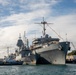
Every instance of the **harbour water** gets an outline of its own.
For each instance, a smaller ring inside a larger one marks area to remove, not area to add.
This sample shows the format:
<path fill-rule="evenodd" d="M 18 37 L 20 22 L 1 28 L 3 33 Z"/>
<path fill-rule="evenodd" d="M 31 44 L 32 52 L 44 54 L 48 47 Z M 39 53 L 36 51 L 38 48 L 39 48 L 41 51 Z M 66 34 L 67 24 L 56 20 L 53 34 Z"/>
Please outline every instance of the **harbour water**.
<path fill-rule="evenodd" d="M 76 64 L 68 64 L 66 65 L 39 65 L 35 66 L 37 65 L 33 66 L 26 65 L 12 66 L 0 66 L 0 75 L 76 75 Z"/>

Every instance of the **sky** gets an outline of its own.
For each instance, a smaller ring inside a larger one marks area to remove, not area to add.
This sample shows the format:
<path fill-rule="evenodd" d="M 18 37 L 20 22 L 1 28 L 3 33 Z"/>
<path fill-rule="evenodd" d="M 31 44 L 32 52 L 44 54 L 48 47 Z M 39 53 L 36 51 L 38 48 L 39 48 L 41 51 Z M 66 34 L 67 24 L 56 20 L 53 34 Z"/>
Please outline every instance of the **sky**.
<path fill-rule="evenodd" d="M 57 32 L 64 40 L 65 42 L 66 40 L 66 39 L 71 42 L 73 42 L 73 43 L 76 48 L 76 20 L 75 22 L 76 18 L 76 0 L 0 0 L 0 56 L 8 55 L 7 54 L 7 48 L 8 46 L 11 54 L 12 51 L 13 53 L 16 47 L 16 44 L 19 37 L 19 35 L 20 33 L 23 40 L 24 38 L 23 39 L 24 34 L 24 30 L 26 32 L 26 36 L 29 40 L 31 42 L 33 38 L 36 38 L 41 36 L 42 34 L 42 27 L 39 25 L 34 23 L 41 23 L 39 22 L 43 21 L 43 17 L 45 18 L 45 22 L 46 21 L 49 23 L 54 23 L 50 25 L 49 26 Z M 46 28 L 46 33 L 50 35 L 50 36 L 55 38 L 59 38 L 47 25 Z M 71 44 L 71 50 L 75 49 Z M 60 37 L 60 41 L 64 41 L 61 39 Z"/>

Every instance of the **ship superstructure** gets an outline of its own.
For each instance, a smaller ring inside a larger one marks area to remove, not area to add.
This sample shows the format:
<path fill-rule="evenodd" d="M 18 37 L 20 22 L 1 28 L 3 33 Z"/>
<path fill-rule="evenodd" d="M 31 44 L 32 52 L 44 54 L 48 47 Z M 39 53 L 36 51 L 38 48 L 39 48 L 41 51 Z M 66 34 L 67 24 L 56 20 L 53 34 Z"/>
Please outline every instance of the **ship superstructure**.
<path fill-rule="evenodd" d="M 20 60 L 23 61 L 23 64 L 32 64 L 32 65 L 37 62 L 35 62 L 35 57 L 32 53 L 32 52 L 29 47 L 28 43 L 28 39 L 24 36 L 24 42 L 21 38 L 21 34 L 17 42 L 17 46 L 19 47 L 17 51 L 16 49 L 16 60 Z"/>

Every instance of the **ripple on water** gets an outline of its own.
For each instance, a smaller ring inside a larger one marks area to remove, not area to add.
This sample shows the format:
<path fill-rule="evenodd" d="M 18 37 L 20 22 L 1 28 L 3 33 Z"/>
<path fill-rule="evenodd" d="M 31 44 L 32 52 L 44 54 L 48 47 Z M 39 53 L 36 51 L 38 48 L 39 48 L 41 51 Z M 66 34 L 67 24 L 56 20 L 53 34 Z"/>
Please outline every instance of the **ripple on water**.
<path fill-rule="evenodd" d="M 32 66 L 26 65 L 12 66 L 0 66 L 0 75 L 76 75 L 76 65 L 74 64 L 69 64 L 65 65 L 61 66 L 63 65 L 42 65 Z"/>

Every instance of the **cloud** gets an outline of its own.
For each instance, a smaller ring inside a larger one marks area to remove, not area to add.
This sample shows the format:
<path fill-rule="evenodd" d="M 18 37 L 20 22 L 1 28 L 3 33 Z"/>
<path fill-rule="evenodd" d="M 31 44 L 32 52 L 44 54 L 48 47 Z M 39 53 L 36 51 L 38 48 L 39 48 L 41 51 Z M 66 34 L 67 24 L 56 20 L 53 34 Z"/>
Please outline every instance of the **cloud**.
<path fill-rule="evenodd" d="M 62 1 L 63 0 L 31 0 L 33 1 L 27 0 L 20 0 L 21 6 L 20 7 L 24 9 L 28 9 L 29 7 L 30 10 L 34 10 L 47 8 L 56 4 Z M 25 4 L 26 4 L 26 5 L 25 6 Z"/>
<path fill-rule="evenodd" d="M 41 21 L 42 19 L 40 16 L 41 15 L 42 16 L 43 12 L 42 14 L 37 11 L 36 13 L 39 14 L 37 15 L 36 16 L 35 12 L 25 14 L 23 13 L 19 14 L 15 14 L 10 16 L 6 18 L 1 20 L 1 22 L 9 21 L 7 22 L 13 21 L 13 23 L 14 21 L 13 26 L 9 26 L 8 28 L 8 26 L 3 28 L 3 29 L 0 30 L 1 44 L 0 43 L 1 46 L 4 45 L 6 46 L 6 43 L 9 47 L 10 46 L 12 45 L 13 47 L 17 44 L 16 43 L 20 32 L 21 33 L 23 37 L 23 32 L 26 31 L 27 37 L 31 39 L 31 37 L 34 37 L 35 35 L 39 37 L 40 35 L 41 37 L 42 27 L 33 23 L 38 22 L 40 22 L 40 20 L 36 20 L 35 22 L 35 19 L 39 19 L 41 18 Z M 52 28 L 57 31 L 58 34 L 60 31 L 60 35 L 64 38 L 65 41 L 66 37 L 65 39 L 65 35 L 67 32 L 67 36 L 68 40 L 75 41 L 74 38 L 76 36 L 75 33 L 75 28 L 76 20 L 75 22 L 76 15 L 69 15 L 71 14 L 63 16 L 48 18 L 48 20 L 46 21 L 52 22 L 55 24 L 51 25 Z M 53 36 L 51 37 L 58 37 L 52 30 L 51 32 L 49 28 L 48 27 L 46 32 L 50 34 L 51 35 Z M 44 13 L 45 16 L 47 13 Z"/>
<path fill-rule="evenodd" d="M 76 0 L 73 1 L 76 3 Z"/>
<path fill-rule="evenodd" d="M 50 21 L 54 23 L 53 25 L 49 25 L 64 39 L 64 41 L 66 41 L 66 37 L 68 41 L 73 42 L 74 46 L 76 45 L 76 39 L 75 41 L 76 34 L 75 30 L 76 32 L 76 23 L 75 18 L 76 20 L 76 14 L 69 14 L 67 15 L 60 16 L 56 17 L 50 18 L 47 20 Z M 47 34 L 48 32 L 51 36 L 52 34 L 52 37 L 58 37 L 52 30 L 51 31 L 49 27 L 47 30 Z M 72 51 L 74 48 L 72 44 L 70 44 L 71 48 Z M 62 41 L 61 37 L 60 40 Z M 67 34 L 67 35 L 66 36 L 66 34 Z"/>
<path fill-rule="evenodd" d="M 35 4 L 39 3 L 37 4 L 41 3 L 45 3 L 48 4 L 46 3 L 50 4 L 48 3 L 53 4 L 54 4 L 63 0 L 31 0 L 33 1 L 27 0 L 18 0 L 21 2 L 19 3 L 25 4 L 29 3 L 30 4 Z"/>
<path fill-rule="evenodd" d="M 0 4 L 4 6 L 8 5 L 9 4 L 9 0 L 0 0 Z"/>
<path fill-rule="evenodd" d="M 26 13 L 29 12 L 38 10 L 42 9 L 43 10 L 44 8 L 45 12 L 48 8 L 49 9 L 51 10 L 51 7 L 56 4 L 62 1 L 63 0 L 31 0 L 33 1 L 27 0 L 17 0 L 19 1 L 15 0 L 0 0 L 0 5 L 1 3 L 0 7 L 1 9 L 0 10 L 0 14 L 1 18 L 3 16 L 8 16 L 12 14 Z"/>
<path fill-rule="evenodd" d="M 76 37 L 76 34 L 75 34 L 75 28 L 76 28 L 75 24 L 76 25 L 76 21 L 75 20 L 76 19 L 76 14 L 74 13 L 73 14 L 71 12 L 69 14 L 59 15 L 58 16 L 51 16 L 52 14 L 54 14 L 53 9 L 52 7 L 54 6 L 63 0 L 32 0 L 30 1 L 30 0 L 19 0 L 19 1 L 14 0 L 12 1 L 12 0 L 4 0 L 6 2 L 7 1 L 7 3 L 2 6 L 4 7 L 3 10 L 5 12 L 5 9 L 4 8 L 6 8 L 6 10 L 10 11 L 8 13 L 9 15 L 6 14 L 4 13 L 5 14 L 5 16 L 3 16 L 0 18 L 0 48 L 2 52 L 2 50 L 5 50 L 6 51 L 7 47 L 10 47 L 10 52 L 13 52 L 15 49 L 16 48 L 16 44 L 19 36 L 19 33 L 21 33 L 22 39 L 23 39 L 24 31 L 26 31 L 26 36 L 31 42 L 33 38 L 35 38 L 35 37 L 40 37 L 42 35 L 42 27 L 41 26 L 34 23 L 40 23 L 43 20 L 42 17 L 45 17 L 45 21 L 54 23 L 53 25 L 50 25 L 56 32 L 61 35 L 61 37 L 63 37 L 64 40 L 66 40 L 66 33 L 67 33 L 67 39 L 75 43 L 74 44 L 76 44 L 75 37 Z M 46 26 L 46 28 L 47 30 L 46 30 L 46 33 L 48 33 L 50 36 L 55 38 L 55 37 L 59 37 L 50 28 Z M 4 7 L 5 5 L 6 7 Z M 56 11 L 58 11 L 56 10 Z M 61 41 L 63 41 L 61 40 Z M 2 0 L 1 0 L 2 1 Z M 2 3 L 1 3 L 2 4 Z M 7 7 L 7 8 L 6 8 Z M 2 13 L 3 14 L 3 13 Z M 10 14 L 9 14 L 10 13 Z M 13 50 L 13 51 L 12 51 Z"/>
<path fill-rule="evenodd" d="M 11 24 L 10 25 L 13 23 L 15 23 L 15 25 L 20 25 L 26 22 L 26 23 L 29 23 L 30 22 L 30 20 L 36 19 L 35 18 L 38 18 L 40 16 L 40 17 L 43 17 L 45 15 L 46 16 L 50 11 L 47 9 L 47 11 L 45 11 L 44 9 L 42 10 L 41 9 L 36 11 L 30 12 L 29 13 L 19 13 L 19 14 L 13 14 L 9 16 L 2 19 L 1 19 L 0 23 L 6 23 L 7 22 L 7 25 L 10 22 Z M 28 21 L 29 21 L 29 22 Z M 13 25 L 14 25 L 14 24 Z"/>
<path fill-rule="evenodd" d="M 19 36 L 19 32 L 20 34 L 21 32 L 23 37 L 23 32 L 26 31 L 27 33 L 31 33 L 29 32 L 37 29 L 38 31 L 39 27 L 37 27 L 34 23 L 36 22 L 34 20 L 42 16 L 42 18 L 45 14 L 46 16 L 48 12 L 49 13 L 48 9 L 46 13 L 45 10 L 37 10 L 39 11 L 35 11 L 28 13 L 12 14 L 13 15 L 11 15 L 1 19 L 0 24 L 0 30 L 1 28 L 0 33 L 0 38 L 1 36 L 0 40 L 1 38 L 0 44 L 2 47 L 2 49 L 4 45 L 4 47 L 8 46 L 11 46 L 12 44 L 12 47 L 15 47 L 17 41 Z M 29 35 L 28 36 L 29 38 Z"/>

